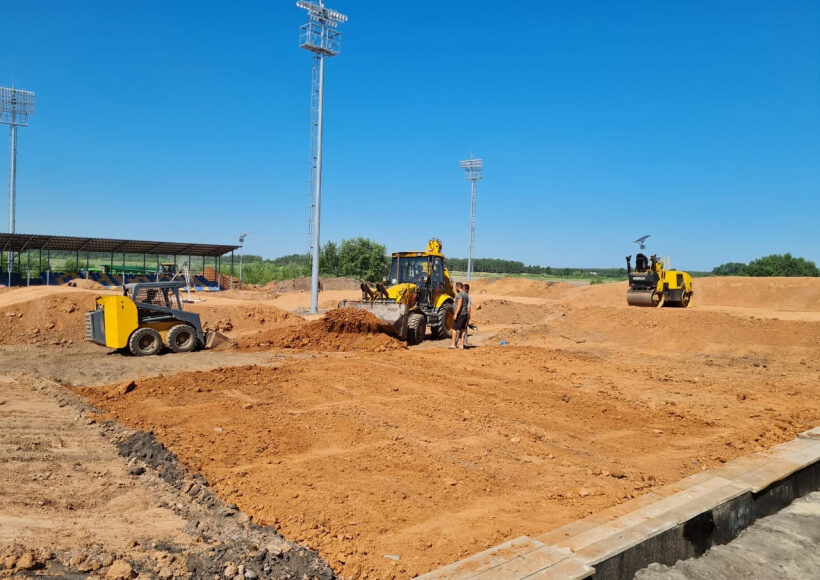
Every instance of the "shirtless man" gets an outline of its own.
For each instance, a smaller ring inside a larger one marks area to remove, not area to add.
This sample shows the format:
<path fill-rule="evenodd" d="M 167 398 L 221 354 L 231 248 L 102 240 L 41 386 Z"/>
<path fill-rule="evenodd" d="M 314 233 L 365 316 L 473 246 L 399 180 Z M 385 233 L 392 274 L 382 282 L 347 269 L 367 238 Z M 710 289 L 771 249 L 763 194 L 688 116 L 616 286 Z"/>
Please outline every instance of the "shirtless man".
<path fill-rule="evenodd" d="M 464 336 L 463 340 L 463 344 L 465 348 L 469 348 L 468 340 L 469 332 L 471 321 L 471 306 L 470 285 L 466 283 L 463 286 L 463 290 L 467 297 L 466 301 L 467 321 L 465 328 Z"/>
<path fill-rule="evenodd" d="M 456 289 L 457 292 L 455 300 L 453 325 L 452 326 L 453 332 L 452 336 L 453 342 L 448 348 L 454 349 L 458 348 L 459 337 L 464 339 L 466 332 L 468 316 L 467 302 L 468 296 L 464 291 L 462 282 L 456 282 Z M 465 348 L 464 341 L 462 340 L 461 350 Z"/>

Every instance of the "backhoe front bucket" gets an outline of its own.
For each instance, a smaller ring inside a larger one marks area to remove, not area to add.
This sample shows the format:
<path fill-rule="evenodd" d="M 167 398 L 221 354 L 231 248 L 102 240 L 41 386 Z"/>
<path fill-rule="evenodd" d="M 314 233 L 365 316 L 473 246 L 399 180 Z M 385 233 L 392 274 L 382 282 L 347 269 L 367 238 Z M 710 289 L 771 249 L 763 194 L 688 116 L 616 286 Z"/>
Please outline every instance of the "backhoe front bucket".
<path fill-rule="evenodd" d="M 406 305 L 390 300 L 356 301 L 352 300 L 342 300 L 338 305 L 339 308 L 353 308 L 365 310 L 371 313 L 384 322 L 389 327 L 390 331 L 404 341 L 407 337 L 408 311 Z"/>

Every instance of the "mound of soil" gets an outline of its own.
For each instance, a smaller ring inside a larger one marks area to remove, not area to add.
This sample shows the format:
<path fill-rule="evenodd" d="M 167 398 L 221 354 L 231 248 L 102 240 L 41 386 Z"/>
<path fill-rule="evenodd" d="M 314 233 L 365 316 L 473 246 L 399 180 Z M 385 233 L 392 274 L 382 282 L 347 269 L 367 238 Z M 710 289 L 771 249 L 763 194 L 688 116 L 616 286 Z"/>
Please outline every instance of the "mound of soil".
<path fill-rule="evenodd" d="M 83 289 L 96 290 L 108 290 L 108 287 L 98 282 L 92 280 L 88 280 L 83 278 L 76 278 L 72 280 L 74 287 Z"/>
<path fill-rule="evenodd" d="M 626 295 L 628 288 L 628 283 L 625 281 L 599 284 L 573 288 L 565 296 L 566 300 L 573 306 L 628 306 L 626 300 Z M 692 303 L 700 298 L 696 295 Z M 697 286 L 695 286 L 695 291 L 697 294 Z"/>
<path fill-rule="evenodd" d="M 266 291 L 256 287 L 247 286 L 243 284 L 243 289 L 222 290 L 218 294 L 219 298 L 229 298 L 239 300 L 256 301 L 271 300 L 280 295 L 272 291 Z"/>
<path fill-rule="evenodd" d="M 200 314 L 204 330 L 214 330 L 239 335 L 257 332 L 264 329 L 288 327 L 302 322 L 301 318 L 272 305 L 256 304 L 226 305 L 210 305 L 206 303 L 187 305 L 185 309 Z"/>
<path fill-rule="evenodd" d="M 501 300 L 488 300 L 476 305 L 473 309 L 473 321 L 478 325 L 486 324 L 490 325 L 503 324 L 535 324 L 543 321 L 549 313 L 549 306 L 538 304 L 527 304 L 500 299 Z"/>
<path fill-rule="evenodd" d="M 577 309 L 568 314 L 559 324 L 559 331 L 574 337 L 584 337 L 592 342 L 610 342 L 622 345 L 634 345 L 661 351 L 684 352 L 688 353 L 733 351 L 737 354 L 745 354 L 757 347 L 803 349 L 817 352 L 820 347 L 820 321 L 792 321 L 743 316 L 692 309 L 667 309 L 639 308 L 626 306 Z"/>
<path fill-rule="evenodd" d="M 261 288 L 264 290 L 279 293 L 283 293 L 299 291 L 311 291 L 311 277 L 301 277 L 288 280 L 268 283 Z M 360 288 L 360 282 L 351 278 L 339 277 L 334 278 L 320 278 L 320 290 L 356 290 Z"/>
<path fill-rule="evenodd" d="M 477 279 L 471 282 L 471 293 L 507 296 L 513 296 L 556 299 L 564 296 L 574 286 L 565 282 L 544 281 L 515 278 L 502 278 L 498 279 Z"/>
<path fill-rule="evenodd" d="M 740 307 L 761 308 L 789 311 L 801 311 L 820 312 L 820 278 L 789 278 L 710 277 L 694 279 L 695 300 L 694 304 Z"/>
<path fill-rule="evenodd" d="M 42 296 L 31 300 L 19 302 L 0 308 L 0 345 L 28 344 L 32 345 L 53 344 L 67 344 L 84 339 L 84 312 L 95 309 L 95 293 L 73 289 L 72 293 L 62 293 Z"/>
<path fill-rule="evenodd" d="M 707 277 L 693 279 L 694 294 L 691 306 L 722 306 L 790 311 L 820 312 L 820 278 L 786 278 Z M 626 299 L 628 284 L 626 281 L 573 288 L 563 297 L 574 306 L 627 306 Z"/>
<path fill-rule="evenodd" d="M 266 330 L 240 341 L 238 347 L 245 349 L 290 348 L 327 351 L 379 351 L 403 349 L 405 345 L 398 339 L 388 335 L 389 327 L 371 313 L 359 309 L 343 308 L 330 311 L 321 319 L 288 328 Z"/>

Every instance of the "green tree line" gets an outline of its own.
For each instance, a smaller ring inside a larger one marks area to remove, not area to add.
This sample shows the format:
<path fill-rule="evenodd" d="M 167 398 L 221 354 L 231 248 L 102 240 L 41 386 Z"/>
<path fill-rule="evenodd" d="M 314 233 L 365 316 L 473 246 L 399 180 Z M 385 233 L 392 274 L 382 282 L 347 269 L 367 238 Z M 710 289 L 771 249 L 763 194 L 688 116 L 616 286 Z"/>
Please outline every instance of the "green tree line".
<path fill-rule="evenodd" d="M 320 250 L 319 259 L 320 275 L 324 277 L 346 277 L 373 282 L 379 281 L 388 274 L 390 261 L 384 245 L 365 238 L 344 239 L 339 243 L 332 241 L 327 242 Z M 243 256 L 242 280 L 251 284 L 260 284 L 311 275 L 312 259 L 309 254 L 293 254 L 273 259 L 264 259 L 260 256 L 250 255 Z M 230 266 L 223 265 L 222 270 L 225 275 L 230 275 Z M 234 276 L 238 277 L 239 273 L 238 264 L 234 263 Z"/>
<path fill-rule="evenodd" d="M 739 262 L 730 262 L 717 266 L 712 270 L 712 274 L 720 276 L 782 277 L 820 277 L 820 271 L 814 262 L 805 259 L 801 257 L 794 257 L 789 253 L 781 255 L 770 255 L 752 261 L 747 264 Z"/>
<path fill-rule="evenodd" d="M 614 278 L 625 279 L 627 274 L 626 268 L 591 268 L 587 269 L 571 268 L 564 268 L 535 265 L 526 265 L 520 261 L 507 260 L 492 258 L 474 258 L 472 265 L 472 272 L 519 275 L 523 274 L 543 276 L 549 276 L 573 278 L 588 278 L 591 274 L 603 278 Z M 467 258 L 447 258 L 448 268 L 452 271 L 467 271 Z"/>

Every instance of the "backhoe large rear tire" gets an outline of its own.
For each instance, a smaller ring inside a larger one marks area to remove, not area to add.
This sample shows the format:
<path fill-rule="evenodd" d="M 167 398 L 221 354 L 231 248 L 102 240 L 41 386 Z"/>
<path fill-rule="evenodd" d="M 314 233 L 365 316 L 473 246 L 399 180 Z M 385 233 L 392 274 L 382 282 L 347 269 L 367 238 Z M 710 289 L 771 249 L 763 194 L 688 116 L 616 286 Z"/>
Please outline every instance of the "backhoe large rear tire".
<path fill-rule="evenodd" d="M 436 329 L 435 338 L 440 339 L 446 339 L 451 338 L 453 317 L 453 302 L 448 299 L 437 311 L 438 325 Z"/>
<path fill-rule="evenodd" d="M 130 352 L 136 356 L 147 356 L 156 355 L 161 349 L 163 345 L 159 332 L 152 328 L 143 327 L 134 331 L 129 339 L 128 346 Z"/>
<path fill-rule="evenodd" d="M 196 332 L 194 328 L 187 324 L 178 324 L 170 329 L 166 336 L 167 345 L 170 350 L 176 353 L 185 352 L 190 352 L 195 350 L 198 341 Z"/>
<path fill-rule="evenodd" d="M 416 312 L 409 314 L 408 323 L 407 344 L 414 345 L 422 343 L 424 340 L 426 332 L 426 317 L 423 313 Z"/>

